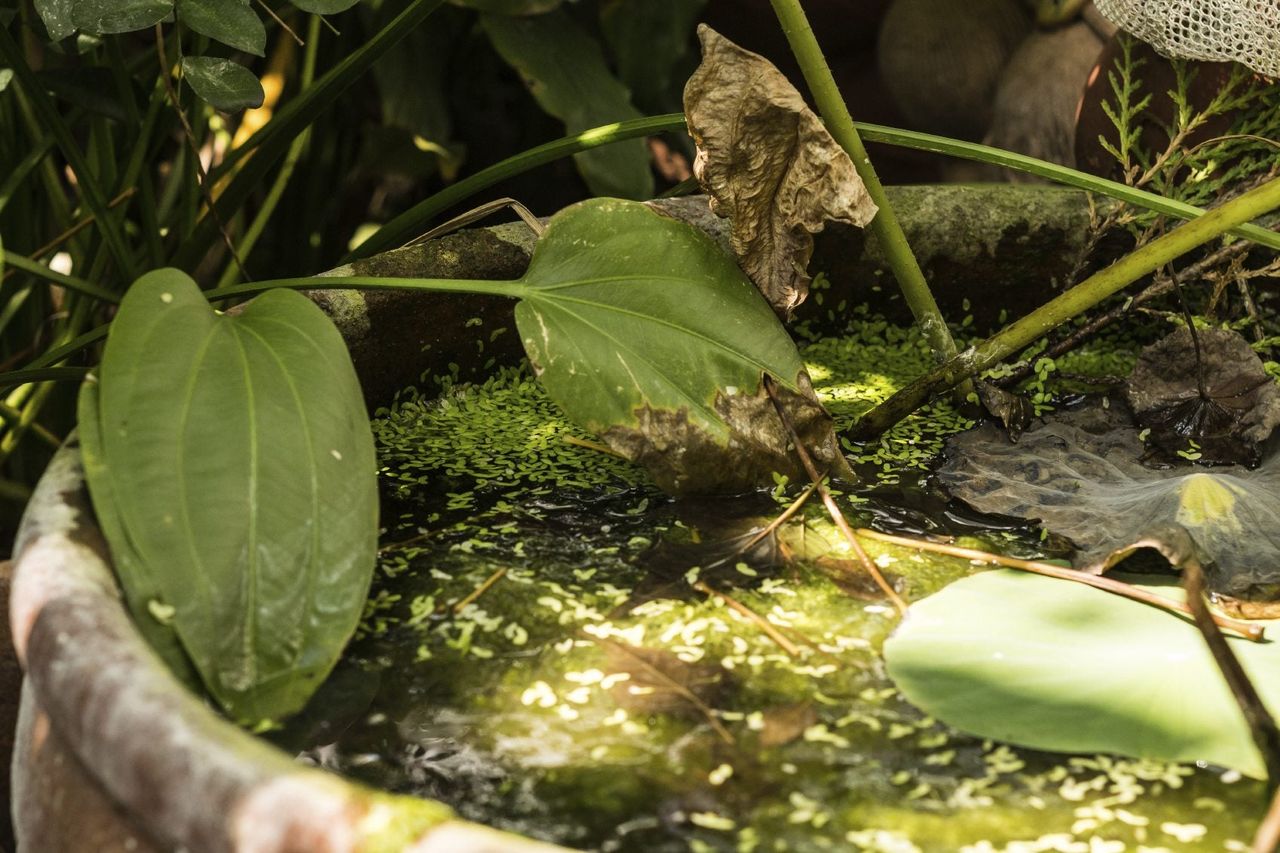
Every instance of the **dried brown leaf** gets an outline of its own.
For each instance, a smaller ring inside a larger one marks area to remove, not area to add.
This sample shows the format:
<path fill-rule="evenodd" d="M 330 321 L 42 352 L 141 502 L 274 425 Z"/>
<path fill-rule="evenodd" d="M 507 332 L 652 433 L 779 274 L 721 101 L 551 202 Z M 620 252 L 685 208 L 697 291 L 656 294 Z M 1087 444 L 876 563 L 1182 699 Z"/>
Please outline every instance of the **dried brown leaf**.
<path fill-rule="evenodd" d="M 813 236 L 830 220 L 861 227 L 871 221 L 877 211 L 851 161 L 797 91 L 767 59 L 741 48 L 703 24 L 698 29 L 704 60 L 685 86 L 684 103 L 689 129 L 698 147 L 693 173 L 711 198 L 714 212 L 731 220 L 731 241 L 742 268 L 784 319 L 806 297 L 810 280 L 806 269 L 813 250 Z"/>

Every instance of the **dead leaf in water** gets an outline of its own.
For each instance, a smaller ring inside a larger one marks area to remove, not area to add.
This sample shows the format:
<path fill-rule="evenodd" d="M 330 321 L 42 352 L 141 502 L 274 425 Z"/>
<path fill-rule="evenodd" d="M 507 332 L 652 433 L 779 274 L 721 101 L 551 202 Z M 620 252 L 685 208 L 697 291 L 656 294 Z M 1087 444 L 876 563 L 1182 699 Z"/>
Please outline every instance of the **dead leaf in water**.
<path fill-rule="evenodd" d="M 719 664 L 686 662 L 667 650 L 640 647 L 614 641 L 603 641 L 606 658 L 606 670 L 608 674 L 624 673 L 630 678 L 613 686 L 609 691 L 618 705 L 630 711 L 642 714 L 668 713 L 688 717 L 709 716 L 709 708 L 719 700 L 728 684 L 729 673 Z"/>
<path fill-rule="evenodd" d="M 1266 374 L 1262 361 L 1243 337 L 1234 331 L 1218 329 L 1197 329 L 1201 355 L 1199 361 L 1190 332 L 1184 326 L 1144 350 L 1126 385 L 1126 397 L 1139 425 L 1149 429 L 1147 445 L 1169 462 L 1192 449 L 1189 442 L 1195 442 L 1196 461 L 1205 464 L 1241 464 L 1255 467 L 1261 459 L 1261 446 L 1280 423 L 1280 387 Z M 1203 369 L 1204 397 L 1200 392 L 1200 365 Z"/>
<path fill-rule="evenodd" d="M 759 738 L 759 745 L 764 748 L 768 748 L 785 745 L 801 737 L 807 729 L 819 720 L 811 702 L 802 702 L 771 707 L 763 711 L 763 725 Z"/>
<path fill-rule="evenodd" d="M 1280 453 L 1273 453 L 1255 471 L 1237 465 L 1195 470 L 1180 468 L 1151 469 L 1139 463 L 1144 448 L 1126 413 L 1113 405 L 1084 407 L 1055 414 L 1048 422 L 1026 432 L 1018 445 L 1011 445 L 999 429 L 990 424 L 954 437 L 948 442 L 948 460 L 938 471 L 937 480 L 955 496 L 981 511 L 1039 520 L 1045 528 L 1072 540 L 1078 549 L 1074 567 L 1095 573 L 1104 572 L 1138 549 L 1155 549 L 1176 563 L 1193 554 L 1205 566 L 1214 593 L 1249 602 L 1280 600 Z"/>
<path fill-rule="evenodd" d="M 693 172 L 712 199 L 712 211 L 731 220 L 731 242 L 743 269 L 784 319 L 806 297 L 810 280 L 806 270 L 813 248 L 813 236 L 830 220 L 861 227 L 870 222 L 877 210 L 846 152 L 837 144 L 794 86 L 765 58 L 739 47 L 703 24 L 698 29 L 704 60 L 685 86 L 684 105 L 689 128 L 698 148 Z"/>

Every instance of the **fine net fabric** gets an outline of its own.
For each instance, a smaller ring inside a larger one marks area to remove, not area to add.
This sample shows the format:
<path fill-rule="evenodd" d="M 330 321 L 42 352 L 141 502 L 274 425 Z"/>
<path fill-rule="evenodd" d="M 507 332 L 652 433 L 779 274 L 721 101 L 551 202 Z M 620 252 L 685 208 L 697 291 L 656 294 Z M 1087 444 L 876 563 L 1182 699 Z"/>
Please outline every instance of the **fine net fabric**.
<path fill-rule="evenodd" d="M 1112 23 L 1154 47 L 1157 51 L 1172 58 L 1238 62 L 1265 76 L 1280 77 L 1280 0 L 1095 0 L 1095 7 Z"/>

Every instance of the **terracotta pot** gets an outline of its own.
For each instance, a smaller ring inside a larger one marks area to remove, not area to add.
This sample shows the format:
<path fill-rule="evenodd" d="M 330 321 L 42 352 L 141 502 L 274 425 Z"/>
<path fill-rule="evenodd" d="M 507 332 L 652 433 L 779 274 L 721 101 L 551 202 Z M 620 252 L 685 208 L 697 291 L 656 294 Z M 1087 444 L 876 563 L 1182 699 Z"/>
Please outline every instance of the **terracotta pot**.
<path fill-rule="evenodd" d="M 14 652 L 25 673 L 13 764 L 13 810 L 19 851 L 139 851 L 162 850 L 327 853 L 381 849 L 516 852 L 559 849 L 462 821 L 441 804 L 376 792 L 294 762 L 291 757 L 228 722 L 178 684 L 138 634 L 120 599 L 107 551 L 84 489 L 78 446 L 72 437 L 48 467 L 28 507 L 16 544 L 10 610 Z M 1000 294 L 1031 290 L 1034 303 L 1053 295 L 1046 282 L 1076 265 L 1089 215 L 1084 194 L 1040 189 L 940 187 L 893 191 L 909 234 L 914 234 L 945 306 L 1002 302 Z M 345 335 L 371 405 L 383 403 L 432 365 L 459 364 L 464 380 L 521 357 L 514 333 L 492 338 L 492 332 L 512 323 L 511 302 L 500 298 L 330 291 L 314 294 Z M 533 241 L 521 226 L 502 226 L 457 234 L 364 261 L 339 273 L 504 279 L 519 276 Z M 834 283 L 822 306 L 812 305 L 812 319 L 843 323 L 834 306 L 894 290 L 874 249 L 848 233 L 834 232 L 821 243 L 815 263 Z M 670 202 L 668 211 L 700 223 L 723 240 L 723 224 L 711 217 L 703 200 Z"/>

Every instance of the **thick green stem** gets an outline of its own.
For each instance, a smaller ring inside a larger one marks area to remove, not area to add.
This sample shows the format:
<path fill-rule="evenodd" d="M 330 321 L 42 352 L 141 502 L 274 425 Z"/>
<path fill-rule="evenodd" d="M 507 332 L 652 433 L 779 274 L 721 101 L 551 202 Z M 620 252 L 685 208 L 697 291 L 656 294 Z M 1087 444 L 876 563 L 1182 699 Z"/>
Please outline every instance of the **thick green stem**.
<path fill-rule="evenodd" d="M 853 438 L 864 439 L 880 434 L 932 398 L 1028 346 L 1055 328 L 1095 306 L 1129 285 L 1185 253 L 1249 221 L 1280 207 L 1280 178 L 1276 178 L 1171 231 L 1131 253 L 985 340 L 920 378 L 865 414 L 851 429 Z"/>
<path fill-rule="evenodd" d="M 770 0 L 829 132 L 848 154 L 879 211 L 870 225 L 898 282 L 907 303 L 920 326 L 936 361 L 944 362 L 956 355 L 957 348 L 898 220 L 888 200 L 799 0 Z"/>

